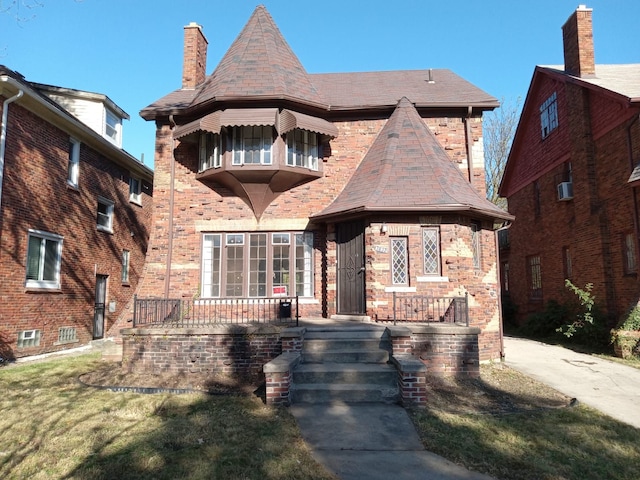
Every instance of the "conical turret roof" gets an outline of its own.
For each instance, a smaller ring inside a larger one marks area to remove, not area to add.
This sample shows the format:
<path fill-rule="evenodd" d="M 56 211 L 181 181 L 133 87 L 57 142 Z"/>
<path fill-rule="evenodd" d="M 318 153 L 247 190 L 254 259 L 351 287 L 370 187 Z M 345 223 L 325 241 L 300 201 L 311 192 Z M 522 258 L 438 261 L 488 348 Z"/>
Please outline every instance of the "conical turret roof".
<path fill-rule="evenodd" d="M 348 183 L 334 202 L 313 218 L 320 219 L 369 212 L 466 212 L 471 215 L 496 219 L 511 219 L 511 215 L 497 207 L 479 194 L 464 176 L 457 165 L 453 163 L 422 119 L 412 103 L 405 96 L 399 103 Z"/>
<path fill-rule="evenodd" d="M 229 99 L 270 99 L 290 99 L 298 102 L 325 105 L 321 96 L 313 85 L 305 69 L 280 32 L 273 19 L 264 6 L 260 5 L 255 10 L 245 26 L 224 56 L 214 71 L 205 82 L 194 100 L 193 104 L 203 103 L 213 99 L 219 101 Z"/>

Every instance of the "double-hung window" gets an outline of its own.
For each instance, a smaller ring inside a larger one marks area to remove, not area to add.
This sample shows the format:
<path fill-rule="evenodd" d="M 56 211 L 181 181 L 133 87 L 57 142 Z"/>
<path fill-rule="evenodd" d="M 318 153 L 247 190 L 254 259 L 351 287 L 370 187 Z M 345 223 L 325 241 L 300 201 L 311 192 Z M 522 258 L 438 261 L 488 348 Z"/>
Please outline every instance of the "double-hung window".
<path fill-rule="evenodd" d="M 68 163 L 68 173 L 67 182 L 71 187 L 77 188 L 79 184 L 79 172 L 80 150 L 80 142 L 73 138 L 69 138 Z"/>
<path fill-rule="evenodd" d="M 114 203 L 113 201 L 106 199 L 102 197 L 98 197 L 97 206 L 97 229 L 104 232 L 113 233 L 113 225 Z"/>
<path fill-rule="evenodd" d="M 105 134 L 107 138 L 108 138 L 116 144 L 120 146 L 120 135 L 121 121 L 114 113 L 109 110 L 106 110 L 105 121 Z"/>
<path fill-rule="evenodd" d="M 221 135 L 212 133 L 201 133 L 199 141 L 199 171 L 202 172 L 211 168 L 220 168 L 222 161 L 222 152 Z"/>
<path fill-rule="evenodd" d="M 313 234 L 309 232 L 253 232 L 249 233 L 210 233 L 203 236 L 201 295 L 203 298 L 216 297 L 236 297 L 313 296 Z"/>
<path fill-rule="evenodd" d="M 296 129 L 287 134 L 287 153 L 286 164 L 289 166 L 303 167 L 313 170 L 318 170 L 318 158 L 319 154 L 318 141 L 318 134 L 304 130 Z"/>
<path fill-rule="evenodd" d="M 234 127 L 232 132 L 233 140 L 233 165 L 270 165 L 272 161 L 273 127 L 269 126 L 243 126 L 241 127 Z"/>
<path fill-rule="evenodd" d="M 61 260 L 63 237 L 55 234 L 34 230 L 29 230 L 28 241 L 26 276 L 26 288 L 35 288 L 60 289 L 60 278 Z"/>
<path fill-rule="evenodd" d="M 142 185 L 141 179 L 130 175 L 129 184 L 129 200 L 134 203 L 140 205 L 142 204 L 141 183 Z"/>

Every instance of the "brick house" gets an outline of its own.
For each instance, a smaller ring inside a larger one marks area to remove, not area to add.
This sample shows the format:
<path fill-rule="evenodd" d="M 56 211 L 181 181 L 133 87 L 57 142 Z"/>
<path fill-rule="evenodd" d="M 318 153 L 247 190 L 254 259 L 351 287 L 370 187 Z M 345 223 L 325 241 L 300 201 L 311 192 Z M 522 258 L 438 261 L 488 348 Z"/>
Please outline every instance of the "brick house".
<path fill-rule="evenodd" d="M 640 159 L 640 64 L 604 65 L 595 64 L 592 27 L 592 10 L 580 5 L 563 26 L 565 66 L 536 66 L 500 188 L 500 195 L 508 199 L 509 211 L 517 217 L 501 239 L 500 259 L 503 273 L 502 286 L 518 309 L 518 321 L 522 323 L 530 313 L 541 311 L 550 299 L 563 303 L 571 295 L 564 286 L 566 278 L 581 287 L 593 282 L 596 301 L 614 320 L 628 308 L 638 303 L 640 288 L 638 276 L 638 166 Z"/>
<path fill-rule="evenodd" d="M 0 65 L 0 103 L 2 110 L 0 163 L 0 356 L 7 359 L 56 351 L 87 344 L 93 339 L 102 338 L 132 298 L 144 265 L 151 217 L 153 172 L 121 148 L 122 121 L 129 116 L 105 95 L 29 82 L 21 75 Z"/>
<path fill-rule="evenodd" d="M 182 87 L 140 111 L 143 118 L 157 123 L 154 198 L 155 217 L 144 277 L 137 294 L 141 297 L 216 299 L 296 296 L 300 316 L 381 321 L 392 319 L 394 294 L 452 297 L 468 295 L 471 324 L 480 328 L 480 358 L 487 359 L 500 356 L 500 326 L 494 221 L 513 218 L 485 199 L 482 123 L 483 112 L 497 108 L 498 101 L 448 70 L 308 74 L 263 6 L 258 7 L 211 75 L 206 75 L 206 39 L 199 24 L 186 25 Z"/>

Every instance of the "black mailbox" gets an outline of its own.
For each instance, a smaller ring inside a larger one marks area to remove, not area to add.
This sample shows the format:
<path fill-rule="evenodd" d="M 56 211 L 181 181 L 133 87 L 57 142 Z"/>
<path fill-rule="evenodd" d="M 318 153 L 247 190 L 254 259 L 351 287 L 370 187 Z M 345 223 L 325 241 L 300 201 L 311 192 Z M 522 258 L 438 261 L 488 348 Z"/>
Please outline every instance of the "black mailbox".
<path fill-rule="evenodd" d="M 291 301 L 280 301 L 279 306 L 279 318 L 291 318 Z"/>

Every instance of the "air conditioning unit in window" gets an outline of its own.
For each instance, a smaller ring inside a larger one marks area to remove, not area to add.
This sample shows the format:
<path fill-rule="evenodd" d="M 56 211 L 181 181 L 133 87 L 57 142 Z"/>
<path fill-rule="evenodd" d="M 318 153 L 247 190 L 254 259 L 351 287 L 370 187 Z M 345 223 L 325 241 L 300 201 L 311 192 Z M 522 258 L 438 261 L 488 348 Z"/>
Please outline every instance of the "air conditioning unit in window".
<path fill-rule="evenodd" d="M 563 182 L 558 184 L 557 188 L 558 194 L 558 201 L 567 201 L 573 199 L 573 187 L 572 182 Z"/>

